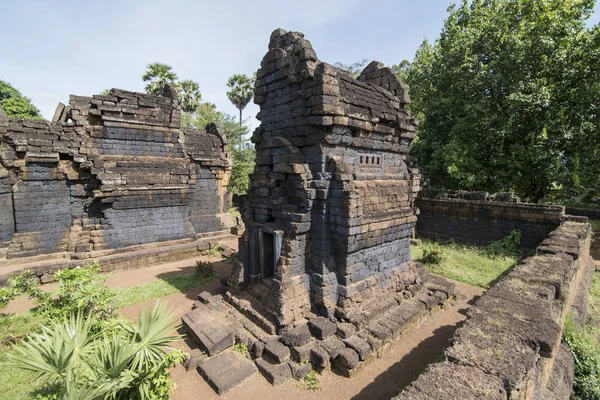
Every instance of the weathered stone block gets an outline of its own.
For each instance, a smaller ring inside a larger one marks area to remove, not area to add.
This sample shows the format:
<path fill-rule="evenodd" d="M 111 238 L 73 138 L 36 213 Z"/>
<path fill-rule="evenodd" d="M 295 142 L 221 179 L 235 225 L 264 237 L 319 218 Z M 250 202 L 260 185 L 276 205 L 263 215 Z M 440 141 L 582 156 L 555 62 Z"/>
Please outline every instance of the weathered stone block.
<path fill-rule="evenodd" d="M 256 368 L 252 362 L 238 353 L 232 351 L 224 352 L 201 363 L 198 367 L 200 373 L 214 390 L 220 395 L 227 393 L 232 388 L 241 384 L 256 372 Z"/>
<path fill-rule="evenodd" d="M 188 334 L 212 356 L 232 346 L 235 340 L 235 334 L 233 329 L 220 320 L 215 317 L 212 312 L 205 307 L 199 307 L 182 316 L 182 323 Z"/>

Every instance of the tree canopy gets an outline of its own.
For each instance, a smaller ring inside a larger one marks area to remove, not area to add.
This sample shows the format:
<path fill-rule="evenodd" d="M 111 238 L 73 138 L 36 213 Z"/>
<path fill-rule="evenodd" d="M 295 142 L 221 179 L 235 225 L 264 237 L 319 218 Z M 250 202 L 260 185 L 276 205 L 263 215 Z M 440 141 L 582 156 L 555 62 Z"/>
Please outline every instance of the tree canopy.
<path fill-rule="evenodd" d="M 202 102 L 197 108 L 195 114 L 183 113 L 181 122 L 183 127 L 195 127 L 199 129 L 204 130 L 207 124 L 212 122 L 221 127 L 228 141 L 229 150 L 233 156 L 233 163 L 231 177 L 228 187 L 228 192 L 239 194 L 243 194 L 247 192 L 249 183 L 249 175 L 253 172 L 256 154 L 254 149 L 250 144 L 248 136 L 249 131 L 247 126 L 238 124 L 233 116 L 224 113 L 217 110 L 216 105 L 206 102 Z"/>
<path fill-rule="evenodd" d="M 161 95 L 165 86 L 168 84 L 176 84 L 178 78 L 177 74 L 173 71 L 171 66 L 163 63 L 156 62 L 148 65 L 145 73 L 142 77 L 143 82 L 148 82 L 145 89 L 148 94 Z"/>
<path fill-rule="evenodd" d="M 15 88 L 5 81 L 0 80 L 0 105 L 9 118 L 36 119 L 43 119 L 38 109 L 31 103 L 30 99 L 24 96 Z"/>
<path fill-rule="evenodd" d="M 254 92 L 254 80 L 243 74 L 235 74 L 228 79 L 227 85 L 230 89 L 227 93 L 227 95 L 232 104 L 234 104 L 239 111 L 239 125 L 242 126 L 242 111 L 252 99 Z"/>
<path fill-rule="evenodd" d="M 598 122 L 599 76 L 599 28 L 587 29 L 586 22 L 592 12 L 596 0 L 463 0 L 461 4 L 451 6 L 440 37 L 432 44 L 426 41 L 421 45 L 412 64 L 405 69 L 405 77 L 410 88 L 413 114 L 422 120 L 413 152 L 433 185 L 445 188 L 494 191 L 513 190 L 527 200 L 538 202 L 553 188 L 560 188 L 564 191 L 576 191 L 583 185 L 599 185 L 598 166 L 600 162 L 600 134 Z"/>
<path fill-rule="evenodd" d="M 200 104 L 201 99 L 201 95 L 198 83 L 188 79 L 179 82 L 179 100 L 182 111 L 189 113 L 194 113 Z"/>

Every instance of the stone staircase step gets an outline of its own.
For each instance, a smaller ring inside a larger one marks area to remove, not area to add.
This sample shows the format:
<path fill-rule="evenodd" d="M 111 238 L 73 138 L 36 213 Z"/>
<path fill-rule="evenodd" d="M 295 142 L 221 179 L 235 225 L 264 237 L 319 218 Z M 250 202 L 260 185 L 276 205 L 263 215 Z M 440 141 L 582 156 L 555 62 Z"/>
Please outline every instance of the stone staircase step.
<path fill-rule="evenodd" d="M 226 394 L 229 390 L 241 384 L 254 375 L 257 370 L 254 364 L 242 355 L 236 352 L 230 350 L 221 353 L 204 361 L 197 367 L 200 374 L 215 391 L 220 395 Z"/>
<path fill-rule="evenodd" d="M 196 308 L 186 314 L 182 318 L 182 322 L 185 329 L 195 341 L 207 352 L 209 356 L 213 356 L 232 346 L 235 342 L 235 334 L 233 329 L 229 326 L 222 319 L 218 317 L 217 313 L 202 305 L 198 305 Z"/>

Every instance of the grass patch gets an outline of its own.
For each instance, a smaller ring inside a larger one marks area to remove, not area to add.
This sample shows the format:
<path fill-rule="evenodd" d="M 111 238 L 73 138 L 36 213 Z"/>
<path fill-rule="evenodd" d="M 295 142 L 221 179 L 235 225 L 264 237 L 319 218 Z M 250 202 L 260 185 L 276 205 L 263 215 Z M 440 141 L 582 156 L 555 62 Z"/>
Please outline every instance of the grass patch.
<path fill-rule="evenodd" d="M 563 336 L 563 340 L 568 344 L 575 359 L 575 375 L 572 399 L 600 399 L 600 272 L 596 272 L 590 294 L 588 306 L 588 318 L 583 327 L 579 328 L 569 318 L 566 323 Z"/>
<path fill-rule="evenodd" d="M 247 345 L 244 343 L 235 343 L 232 349 L 233 349 L 233 351 L 237 352 L 243 355 L 245 355 L 249 354 L 249 350 Z"/>
<path fill-rule="evenodd" d="M 0 397 L 4 399 L 10 399 L 19 400 L 30 399 L 34 397 L 32 393 L 43 386 L 43 381 L 37 379 L 38 375 L 34 372 L 24 370 L 5 365 L 9 361 L 8 357 L 8 353 L 11 349 L 6 345 L 0 343 Z"/>
<path fill-rule="evenodd" d="M 443 249 L 443 255 L 440 262 L 436 264 L 430 263 L 424 263 L 423 268 L 431 273 L 469 284 L 487 289 L 504 276 L 514 267 L 519 260 L 517 256 L 492 256 L 486 253 L 486 249 L 484 248 L 462 246 L 454 244 L 448 245 L 440 245 L 434 242 L 428 241 L 424 241 L 421 247 L 411 245 L 411 254 L 416 261 L 422 262 L 423 250 L 427 251 L 431 251 L 439 246 Z"/>
<path fill-rule="evenodd" d="M 142 285 L 118 290 L 117 299 L 117 307 L 119 308 L 170 295 L 180 292 L 184 292 L 198 287 L 215 280 L 220 276 L 214 274 L 207 276 L 194 273 L 164 278 Z"/>
<path fill-rule="evenodd" d="M 311 370 L 307 376 L 298 384 L 298 386 L 304 389 L 316 391 L 320 391 L 321 389 L 319 377 L 319 375 L 315 370 L 311 369 Z"/>
<path fill-rule="evenodd" d="M 591 225 L 593 230 L 596 231 L 600 232 L 600 220 L 589 220 L 589 221 Z"/>

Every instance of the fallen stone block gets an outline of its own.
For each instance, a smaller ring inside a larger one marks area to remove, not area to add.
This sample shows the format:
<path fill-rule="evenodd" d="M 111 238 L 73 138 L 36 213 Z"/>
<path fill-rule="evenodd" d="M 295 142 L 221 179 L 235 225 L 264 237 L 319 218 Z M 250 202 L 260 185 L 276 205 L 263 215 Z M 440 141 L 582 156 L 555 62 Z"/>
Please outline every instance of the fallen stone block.
<path fill-rule="evenodd" d="M 223 322 L 215 317 L 211 311 L 205 307 L 199 307 L 182 316 L 182 323 L 184 328 L 197 343 L 212 356 L 232 346 L 235 341 L 235 332 Z"/>
<path fill-rule="evenodd" d="M 266 343 L 263 354 L 263 358 L 265 358 L 274 363 L 280 364 L 286 361 L 290 358 L 290 349 L 283 344 L 277 340 L 272 340 Z"/>
<path fill-rule="evenodd" d="M 234 387 L 239 385 L 252 376 L 256 372 L 256 368 L 253 363 L 241 355 L 232 351 L 222 353 L 203 362 L 197 367 L 200 373 L 211 387 L 220 395 L 224 394 Z"/>
<path fill-rule="evenodd" d="M 337 329 L 336 333 L 341 339 L 345 339 L 350 337 L 354 335 L 356 332 L 356 327 L 353 325 L 349 323 L 340 323 L 337 325 Z"/>
<path fill-rule="evenodd" d="M 260 358 L 255 360 L 256 365 L 263 376 L 273 385 L 278 386 L 284 383 L 292 378 L 292 372 L 290 367 L 288 363 L 278 364 L 272 364 L 264 359 Z"/>
<path fill-rule="evenodd" d="M 316 317 L 309 320 L 308 325 L 309 329 L 313 336 L 320 340 L 323 340 L 335 334 L 337 330 L 337 326 L 333 323 L 327 319 L 323 317 Z"/>
<path fill-rule="evenodd" d="M 285 345 L 290 346 L 303 346 L 311 341 L 311 333 L 309 329 L 306 325 L 301 325 L 287 331 L 281 336 L 281 340 Z"/>

